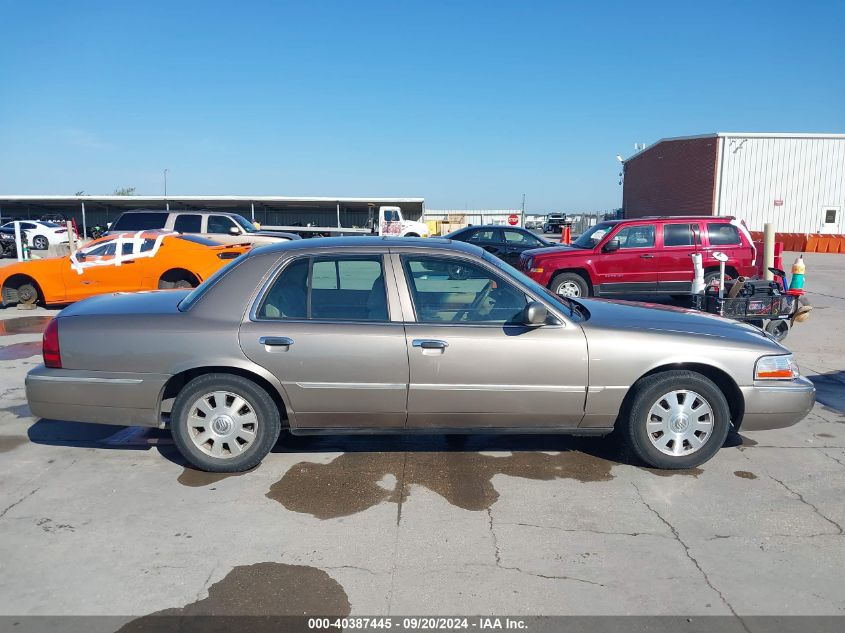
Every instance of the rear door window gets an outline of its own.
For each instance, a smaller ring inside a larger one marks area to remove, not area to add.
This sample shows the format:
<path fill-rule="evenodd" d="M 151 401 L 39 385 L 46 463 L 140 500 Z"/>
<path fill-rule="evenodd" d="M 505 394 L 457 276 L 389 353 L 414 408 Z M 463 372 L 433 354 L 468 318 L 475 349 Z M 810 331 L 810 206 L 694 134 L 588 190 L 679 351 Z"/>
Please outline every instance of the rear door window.
<path fill-rule="evenodd" d="M 381 257 L 377 255 L 339 256 L 315 257 L 311 263 L 309 258 L 301 258 L 287 265 L 268 291 L 258 311 L 258 317 L 264 319 L 313 319 L 359 321 L 388 321 L 387 299 Z"/>
<path fill-rule="evenodd" d="M 201 233 L 201 222 L 202 216 L 197 214 L 179 214 L 176 218 L 173 230 L 180 233 Z"/>
<path fill-rule="evenodd" d="M 475 244 L 480 243 L 489 243 L 498 241 L 495 229 L 478 229 L 471 232 L 465 241 Z"/>
<path fill-rule="evenodd" d="M 741 240 L 739 232 L 736 226 L 726 223 L 708 223 L 707 226 L 709 241 L 711 246 L 735 245 L 741 244 Z"/>
<path fill-rule="evenodd" d="M 137 213 L 123 213 L 111 227 L 110 231 L 133 231 L 163 229 L 165 226 L 168 214 L 164 212 L 141 212 Z"/>
<path fill-rule="evenodd" d="M 663 228 L 664 242 L 664 246 L 668 247 L 683 246 L 691 246 L 695 243 L 691 224 L 665 224 Z"/>

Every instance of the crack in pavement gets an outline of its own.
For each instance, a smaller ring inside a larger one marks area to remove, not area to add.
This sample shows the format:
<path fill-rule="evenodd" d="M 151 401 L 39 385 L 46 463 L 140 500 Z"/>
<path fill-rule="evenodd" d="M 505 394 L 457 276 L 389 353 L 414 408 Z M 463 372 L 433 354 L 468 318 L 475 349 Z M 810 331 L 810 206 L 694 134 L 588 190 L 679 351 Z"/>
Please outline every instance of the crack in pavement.
<path fill-rule="evenodd" d="M 547 529 L 571 533 L 587 533 L 603 535 L 614 535 L 635 537 L 642 536 L 650 536 L 660 538 L 672 538 L 663 534 L 659 534 L 648 532 L 624 532 L 606 531 L 584 528 L 565 528 L 557 526 L 543 525 L 519 522 L 514 523 L 498 522 L 497 525 L 506 526 L 517 526 L 530 527 L 540 529 Z"/>
<path fill-rule="evenodd" d="M 492 509 L 487 508 L 489 529 L 494 547 L 494 555 L 497 568 L 505 570 L 514 571 L 539 578 L 543 579 L 560 580 L 568 580 L 596 586 L 605 587 L 604 584 L 580 578 L 569 576 L 550 575 L 533 572 L 514 566 L 507 566 L 502 564 L 501 558 L 501 554 L 497 536 L 495 532 L 492 513 Z"/>
<path fill-rule="evenodd" d="M 705 582 L 719 597 L 725 606 L 729 609 L 733 616 L 737 618 L 747 633 L 751 633 L 746 624 L 738 614 L 722 592 L 713 584 L 708 575 L 703 569 L 698 561 L 693 555 L 690 548 L 682 539 L 677 529 L 646 501 L 639 488 L 633 481 L 632 485 L 635 489 L 642 503 L 664 524 L 669 528 L 675 539 L 683 548 L 686 556 L 691 561 L 702 576 Z"/>
<path fill-rule="evenodd" d="M 16 501 L 5 508 L 0 514 L 0 518 L 2 518 L 12 509 L 36 493 L 40 489 L 40 485 Z"/>
<path fill-rule="evenodd" d="M 841 461 L 841 460 L 827 453 L 823 450 L 820 452 L 825 456 L 842 466 L 845 466 L 845 462 Z"/>
<path fill-rule="evenodd" d="M 364 572 L 371 575 L 376 576 L 378 575 L 378 572 L 365 568 L 357 566 L 349 565 L 340 565 L 338 566 L 321 566 L 322 569 L 327 570 L 354 570 Z"/>
<path fill-rule="evenodd" d="M 785 489 L 800 500 L 803 503 L 809 507 L 820 517 L 838 529 L 838 534 L 841 535 L 845 533 L 841 525 L 828 517 L 821 512 L 818 507 L 806 500 L 803 495 L 794 490 L 782 481 L 769 474 L 768 477 L 779 484 Z"/>

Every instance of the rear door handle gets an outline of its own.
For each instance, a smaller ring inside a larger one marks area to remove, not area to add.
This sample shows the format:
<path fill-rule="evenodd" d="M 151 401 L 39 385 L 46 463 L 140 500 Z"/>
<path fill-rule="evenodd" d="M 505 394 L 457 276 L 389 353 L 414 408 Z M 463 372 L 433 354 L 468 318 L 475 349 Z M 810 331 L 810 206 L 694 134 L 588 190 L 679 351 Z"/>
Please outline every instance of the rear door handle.
<path fill-rule="evenodd" d="M 418 347 L 424 349 L 440 349 L 442 350 L 448 347 L 448 343 L 444 341 L 440 340 L 426 339 L 415 339 L 411 342 L 413 347 Z"/>
<path fill-rule="evenodd" d="M 641 254 L 639 258 L 648 259 L 654 258 L 654 256 L 650 254 Z"/>
<path fill-rule="evenodd" d="M 286 337 L 263 336 L 259 338 L 259 344 L 263 345 L 267 347 L 288 347 L 294 344 L 294 340 L 292 338 Z"/>

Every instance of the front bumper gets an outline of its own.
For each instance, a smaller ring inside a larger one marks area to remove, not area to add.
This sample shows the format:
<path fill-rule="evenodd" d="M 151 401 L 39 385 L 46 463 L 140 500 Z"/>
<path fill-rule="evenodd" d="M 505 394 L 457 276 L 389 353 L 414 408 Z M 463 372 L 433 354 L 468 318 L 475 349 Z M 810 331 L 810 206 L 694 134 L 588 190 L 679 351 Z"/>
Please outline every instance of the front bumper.
<path fill-rule="evenodd" d="M 810 412 L 815 402 L 815 389 L 812 382 L 802 376 L 794 380 L 780 384 L 771 384 L 740 387 L 745 400 L 745 411 L 740 428 L 747 431 L 767 430 L 787 427 L 795 424 L 801 420 Z"/>
<path fill-rule="evenodd" d="M 160 427 L 159 403 L 163 388 L 171 376 L 164 374 L 105 372 L 82 370 L 52 369 L 39 365 L 27 374 L 25 383 L 28 405 L 34 416 L 49 419 L 119 425 Z"/>

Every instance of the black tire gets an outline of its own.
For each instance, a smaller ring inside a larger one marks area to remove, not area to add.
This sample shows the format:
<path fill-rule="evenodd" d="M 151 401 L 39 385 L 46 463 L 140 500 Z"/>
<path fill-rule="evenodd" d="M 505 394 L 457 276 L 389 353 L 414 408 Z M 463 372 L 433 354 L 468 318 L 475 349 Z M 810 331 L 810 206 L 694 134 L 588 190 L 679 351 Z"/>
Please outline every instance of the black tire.
<path fill-rule="evenodd" d="M 549 286 L 551 291 L 562 296 L 579 297 L 587 297 L 591 295 L 589 283 L 580 275 L 576 273 L 564 272 L 557 275 L 553 278 Z"/>
<path fill-rule="evenodd" d="M 621 413 L 619 423 L 620 438 L 629 446 L 635 455 L 649 466 L 662 469 L 687 469 L 696 467 L 712 458 L 723 445 L 731 427 L 729 406 L 724 394 L 710 379 L 696 372 L 681 370 L 675 370 L 652 375 L 641 380 L 634 387 L 634 394 L 628 406 Z M 657 448 L 650 438 L 646 425 L 650 417 L 651 408 L 659 403 L 661 397 L 676 390 L 688 390 L 694 392 L 704 399 L 712 412 L 712 428 L 701 446 L 693 452 L 676 456 L 668 455 Z"/>
<path fill-rule="evenodd" d="M 216 472 L 244 472 L 258 465 L 274 446 L 279 436 L 281 425 L 279 410 L 275 402 L 265 390 L 251 380 L 231 374 L 214 373 L 204 375 L 191 380 L 179 393 L 175 400 L 171 416 L 171 432 L 174 442 L 182 455 L 191 465 L 203 471 Z M 199 398 L 214 391 L 225 391 L 243 398 L 254 413 L 257 420 L 254 440 L 240 455 L 225 457 L 214 457 L 199 448 L 192 438 L 194 433 L 189 426 L 190 409 Z"/>
<path fill-rule="evenodd" d="M 33 248 L 36 250 L 47 250 L 49 246 L 49 242 L 46 237 L 40 235 L 36 235 L 33 239 Z"/>
<path fill-rule="evenodd" d="M 780 319 L 775 319 L 769 321 L 765 326 L 765 331 L 773 337 L 776 341 L 781 342 L 787 337 L 790 327 L 788 321 Z"/>

